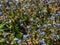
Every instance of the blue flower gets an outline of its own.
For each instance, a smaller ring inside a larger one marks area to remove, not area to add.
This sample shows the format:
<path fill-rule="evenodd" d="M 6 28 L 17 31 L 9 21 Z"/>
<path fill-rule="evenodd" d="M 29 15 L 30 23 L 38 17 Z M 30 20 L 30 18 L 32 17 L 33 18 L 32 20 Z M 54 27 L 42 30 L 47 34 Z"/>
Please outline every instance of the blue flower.
<path fill-rule="evenodd" d="M 59 11 L 56 13 L 60 15 L 60 11 Z"/>
<path fill-rule="evenodd" d="M 57 15 L 59 14 L 53 14 L 55 13 L 51 14 L 55 17 L 59 16 Z"/>
<path fill-rule="evenodd" d="M 38 29 L 37 32 L 40 33 L 43 31 L 40 29 Z"/>
<path fill-rule="evenodd" d="M 21 42 L 21 40 L 18 40 L 17 43 L 20 44 Z"/>
<path fill-rule="evenodd" d="M 56 18 L 53 16 L 51 16 L 50 19 L 53 20 Z"/>
<path fill-rule="evenodd" d="M 8 16 L 4 17 L 7 19 L 8 19 Z"/>
<path fill-rule="evenodd" d="M 0 12 L 0 16 L 4 15 L 3 14 L 3 12 Z"/>
<path fill-rule="evenodd" d="M 53 15 L 56 17 L 60 15 L 58 14 Z"/>
<path fill-rule="evenodd" d="M 1 10 L 2 6 L 0 3 L 0 8 Z"/>
<path fill-rule="evenodd" d="M 55 39 L 56 38 L 56 34 L 51 34 L 51 39 Z"/>
<path fill-rule="evenodd" d="M 54 29 L 50 31 L 52 32 L 52 33 L 56 31 Z"/>
<path fill-rule="evenodd" d="M 26 40 L 28 36 L 29 35 L 23 35 L 23 39 Z"/>
<path fill-rule="evenodd" d="M 45 35 L 45 32 L 41 32 L 41 35 Z"/>
<path fill-rule="evenodd" d="M 60 27 L 60 24 L 55 24 L 55 26 Z"/>
<path fill-rule="evenodd" d="M 9 5 L 13 4 L 11 3 L 13 2 L 9 1 Z"/>
<path fill-rule="evenodd" d="M 50 4 L 55 2 L 55 0 L 50 0 L 48 3 Z"/>
<path fill-rule="evenodd" d="M 43 44 L 45 43 L 45 39 L 40 39 L 39 42 Z"/>

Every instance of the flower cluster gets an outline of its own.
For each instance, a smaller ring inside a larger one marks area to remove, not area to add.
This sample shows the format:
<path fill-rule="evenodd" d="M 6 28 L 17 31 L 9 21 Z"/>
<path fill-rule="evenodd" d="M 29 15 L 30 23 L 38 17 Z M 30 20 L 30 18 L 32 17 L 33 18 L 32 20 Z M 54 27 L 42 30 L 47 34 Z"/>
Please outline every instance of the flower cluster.
<path fill-rule="evenodd" d="M 1 45 L 60 45 L 59 41 L 60 43 L 60 5 L 59 0 L 17 0 L 13 1 L 15 0 L 11 1 L 13 0 L 9 1 L 10 0 L 6 1 L 2 0 L 1 2 L 0 0 L 0 23 L 3 25 L 0 25 L 0 41 Z"/>

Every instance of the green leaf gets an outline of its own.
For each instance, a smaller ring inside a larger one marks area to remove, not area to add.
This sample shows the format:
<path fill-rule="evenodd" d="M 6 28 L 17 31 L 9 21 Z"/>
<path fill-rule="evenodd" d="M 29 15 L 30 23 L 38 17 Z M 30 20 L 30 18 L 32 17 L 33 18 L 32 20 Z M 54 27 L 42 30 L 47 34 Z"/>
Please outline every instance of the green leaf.
<path fill-rule="evenodd" d="M 6 41 L 4 38 L 0 40 L 0 43 L 2 43 Z"/>
<path fill-rule="evenodd" d="M 4 27 L 5 23 L 4 24 L 0 24 L 0 29 L 2 29 Z"/>
<path fill-rule="evenodd" d="M 20 32 L 19 34 L 16 34 L 16 37 L 22 39 L 23 33 Z"/>
<path fill-rule="evenodd" d="M 0 32 L 2 32 L 6 29 L 0 29 Z"/>
<path fill-rule="evenodd" d="M 15 33 L 19 33 L 19 31 L 18 27 L 15 26 L 15 30 L 14 31 Z"/>

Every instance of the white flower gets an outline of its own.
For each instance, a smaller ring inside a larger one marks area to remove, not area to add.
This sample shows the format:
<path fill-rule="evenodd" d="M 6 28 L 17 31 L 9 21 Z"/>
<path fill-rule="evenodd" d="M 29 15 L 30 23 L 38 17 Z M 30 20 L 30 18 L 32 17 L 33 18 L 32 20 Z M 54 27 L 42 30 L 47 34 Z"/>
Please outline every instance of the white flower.
<path fill-rule="evenodd" d="M 15 18 L 18 18 L 18 16 L 15 16 Z"/>
<path fill-rule="evenodd" d="M 43 12 L 47 12 L 46 8 L 44 11 L 43 9 Z"/>
<path fill-rule="evenodd" d="M 34 4 L 30 5 L 33 6 L 34 6 Z"/>
<path fill-rule="evenodd" d="M 27 33 L 30 33 L 30 30 L 28 30 Z"/>
<path fill-rule="evenodd" d="M 7 5 L 6 9 L 10 9 Z"/>
<path fill-rule="evenodd" d="M 51 24 L 44 24 L 43 27 L 47 28 L 51 27 Z"/>
<path fill-rule="evenodd" d="M 26 3 L 23 7 L 28 9 L 28 5 Z"/>
<path fill-rule="evenodd" d="M 22 22 L 22 19 L 20 19 L 19 22 Z"/>
<path fill-rule="evenodd" d="M 23 26 L 23 22 L 22 24 L 19 26 Z"/>
<path fill-rule="evenodd" d="M 6 41 L 7 44 L 9 44 L 9 41 Z"/>
<path fill-rule="evenodd" d="M 56 18 L 53 16 L 52 15 L 50 19 L 53 20 Z"/>
<path fill-rule="evenodd" d="M 36 16 L 36 20 L 39 20 L 38 16 L 37 18 Z"/>
<path fill-rule="evenodd" d="M 21 40 L 17 38 L 14 38 L 14 42 L 15 40 L 18 44 L 21 43 Z"/>
<path fill-rule="evenodd" d="M 18 38 L 14 38 L 15 41 L 20 40 Z"/>
<path fill-rule="evenodd" d="M 56 24 L 55 20 L 54 22 L 53 20 L 53 25 Z"/>
<path fill-rule="evenodd" d="M 9 22 L 10 21 L 6 21 L 7 25 Z"/>
<path fill-rule="evenodd" d="M 51 26 L 51 24 L 46 24 L 49 26 Z"/>
<path fill-rule="evenodd" d="M 40 24 L 36 26 L 39 28 L 42 26 Z"/>
<path fill-rule="evenodd" d="M 27 29 L 31 28 L 29 27 L 31 26 L 27 26 Z"/>
<path fill-rule="evenodd" d="M 4 37 L 8 36 L 7 35 L 7 33 L 3 33 Z"/>
<path fill-rule="evenodd" d="M 1 0 L 1 4 L 2 3 L 5 1 Z"/>
<path fill-rule="evenodd" d="M 46 27 L 48 25 L 44 24 L 43 26 Z"/>
<path fill-rule="evenodd" d="M 42 12 L 39 11 L 38 13 L 40 14 Z"/>
<path fill-rule="evenodd" d="M 28 13 L 26 12 L 24 12 L 24 15 L 28 15 Z"/>
<path fill-rule="evenodd" d="M 33 18 L 30 18 L 30 21 L 33 21 Z"/>
<path fill-rule="evenodd" d="M 18 3 L 18 0 L 14 0 L 17 1 Z"/>
<path fill-rule="evenodd" d="M 56 35 L 57 39 L 59 39 L 60 38 L 59 35 Z"/>

